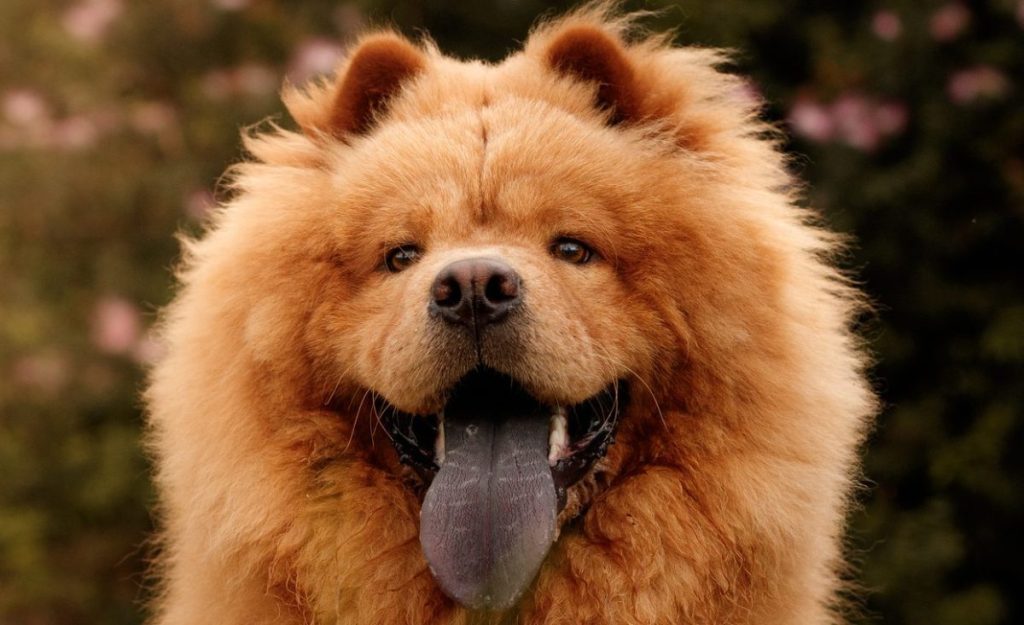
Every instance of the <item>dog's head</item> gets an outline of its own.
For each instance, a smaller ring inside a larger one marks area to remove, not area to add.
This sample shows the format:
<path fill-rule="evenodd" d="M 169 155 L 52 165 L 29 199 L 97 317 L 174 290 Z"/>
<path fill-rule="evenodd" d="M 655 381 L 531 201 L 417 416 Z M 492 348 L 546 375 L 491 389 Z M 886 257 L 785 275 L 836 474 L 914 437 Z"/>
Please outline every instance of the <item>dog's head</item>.
<path fill-rule="evenodd" d="M 672 287 L 672 257 L 681 243 L 679 231 L 667 236 L 660 206 L 678 201 L 657 188 L 673 172 L 662 163 L 669 147 L 623 127 L 646 122 L 636 100 L 636 80 L 623 44 L 604 30 L 580 26 L 546 43 L 544 53 L 505 67 L 462 66 L 424 53 L 395 35 L 378 35 L 360 44 L 328 99 L 326 117 L 302 120 L 312 135 L 346 143 L 326 165 L 336 175 L 337 195 L 323 226 L 333 238 L 339 297 L 322 299 L 306 331 L 323 365 L 374 395 L 373 408 L 404 463 L 415 470 L 425 486 L 420 535 L 425 557 L 446 592 L 469 606 L 503 608 L 513 603 L 535 574 L 557 533 L 560 513 L 573 499 L 562 523 L 585 503 L 573 487 L 591 471 L 613 441 L 617 423 L 635 392 L 631 386 L 650 377 L 656 357 L 678 358 L 657 306 Z M 553 102 L 528 98 L 512 85 L 530 72 Z"/>
<path fill-rule="evenodd" d="M 585 12 L 535 32 L 522 52 L 497 65 L 456 61 L 388 32 L 363 38 L 332 82 L 286 93 L 286 103 L 304 133 L 278 131 L 248 138 L 255 160 L 237 167 L 238 196 L 196 250 L 186 280 L 232 296 L 214 304 L 242 335 L 240 348 L 262 366 L 262 377 L 251 391 L 276 402 L 284 396 L 314 411 L 327 407 L 347 434 L 309 445 L 324 459 L 363 454 L 395 477 L 420 505 L 419 543 L 436 580 L 448 595 L 473 608 L 502 609 L 516 603 L 565 525 L 582 514 L 622 473 L 645 465 L 680 463 L 685 437 L 665 435 L 664 413 L 703 412 L 717 419 L 785 386 L 785 369 L 794 365 L 790 329 L 816 315 L 816 299 L 793 296 L 799 280 L 825 293 L 832 277 L 812 259 L 829 245 L 792 210 L 781 163 L 738 79 L 717 72 L 715 52 L 670 48 L 658 39 L 627 43 L 622 22 Z M 845 306 L 819 323 L 842 340 Z M 386 451 L 367 451 L 378 428 L 391 440 Z M 195 330 L 215 341 L 215 328 Z"/>

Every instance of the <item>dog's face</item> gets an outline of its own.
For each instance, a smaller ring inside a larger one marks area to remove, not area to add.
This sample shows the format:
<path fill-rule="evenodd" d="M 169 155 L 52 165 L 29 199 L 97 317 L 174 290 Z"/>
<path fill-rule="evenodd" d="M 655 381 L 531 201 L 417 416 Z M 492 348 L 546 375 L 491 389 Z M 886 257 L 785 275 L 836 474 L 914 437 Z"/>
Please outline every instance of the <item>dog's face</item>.
<path fill-rule="evenodd" d="M 432 572 L 445 593 L 472 608 L 504 609 L 514 604 L 535 575 L 563 524 L 580 514 L 627 459 L 649 454 L 659 424 L 658 401 L 670 392 L 694 338 L 685 319 L 716 285 L 741 283 L 748 296 L 758 297 L 760 260 L 748 252 L 758 243 L 727 241 L 716 259 L 714 238 L 741 236 L 713 205 L 730 193 L 695 150 L 702 138 L 678 119 L 669 121 L 639 74 L 622 43 L 598 27 L 580 26 L 534 44 L 535 49 L 496 67 L 459 63 L 425 53 L 392 34 L 370 38 L 355 51 L 336 84 L 309 95 L 290 94 L 290 109 L 313 140 L 308 162 L 278 163 L 263 175 L 246 175 L 258 211 L 280 211 L 245 235 L 261 241 L 252 284 L 276 289 L 262 301 L 284 300 L 302 312 L 255 305 L 245 323 L 253 347 L 291 345 L 300 337 L 318 403 L 338 406 L 353 420 L 370 413 L 390 437 L 411 489 L 423 496 L 419 539 Z M 732 321 L 724 315 L 713 322 L 726 327 Z M 624 443 L 647 438 L 639 449 Z"/>
<path fill-rule="evenodd" d="M 509 99 L 482 110 L 458 112 L 441 121 L 432 118 L 384 124 L 330 166 L 338 175 L 339 210 L 332 223 L 338 266 L 347 272 L 346 296 L 323 301 L 308 329 L 335 370 L 375 394 L 374 408 L 404 461 L 415 469 L 427 487 L 421 524 L 423 550 L 439 582 L 452 596 L 474 607 L 508 607 L 532 578 L 557 533 L 557 521 L 572 489 L 604 455 L 636 382 L 647 378 L 665 335 L 648 291 L 670 288 L 658 282 L 651 242 L 629 234 L 647 231 L 645 209 L 659 173 L 654 150 L 641 148 L 614 128 L 581 121 L 565 111 Z M 573 511 L 586 503 L 574 496 Z"/>

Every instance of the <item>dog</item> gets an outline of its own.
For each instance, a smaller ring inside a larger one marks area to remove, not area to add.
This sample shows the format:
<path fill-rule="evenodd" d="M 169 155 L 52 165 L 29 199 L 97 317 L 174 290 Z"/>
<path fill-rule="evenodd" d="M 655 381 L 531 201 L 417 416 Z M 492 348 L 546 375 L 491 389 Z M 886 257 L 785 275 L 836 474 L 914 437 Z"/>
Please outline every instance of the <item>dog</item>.
<path fill-rule="evenodd" d="M 672 46 L 668 36 L 638 33 L 631 17 L 602 2 L 535 27 L 522 49 L 497 64 L 450 59 L 429 42 L 413 42 L 389 30 L 364 34 L 331 80 L 285 90 L 283 100 L 299 129 L 273 127 L 243 136 L 250 158 L 231 170 L 231 194 L 201 238 L 185 241 L 179 292 L 160 322 L 167 353 L 152 371 L 146 397 L 160 508 L 159 594 L 152 623 L 163 625 L 532 623 L 536 624 L 835 624 L 843 565 L 841 539 L 861 442 L 877 405 L 864 374 L 868 356 L 850 326 L 865 300 L 833 263 L 844 242 L 801 203 L 777 137 L 716 50 Z"/>

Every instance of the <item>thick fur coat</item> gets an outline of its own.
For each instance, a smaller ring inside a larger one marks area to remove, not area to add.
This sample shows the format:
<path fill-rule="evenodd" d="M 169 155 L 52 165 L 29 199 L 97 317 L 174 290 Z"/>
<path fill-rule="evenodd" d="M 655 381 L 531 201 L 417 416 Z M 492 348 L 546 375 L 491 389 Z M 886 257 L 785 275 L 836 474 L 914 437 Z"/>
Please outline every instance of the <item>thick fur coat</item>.
<path fill-rule="evenodd" d="M 844 517 L 856 472 L 857 451 L 875 404 L 863 374 L 865 357 L 849 328 L 861 298 L 832 264 L 840 242 L 797 202 L 797 191 L 770 128 L 762 123 L 739 78 L 720 72 L 721 53 L 671 45 L 667 37 L 641 35 L 601 4 L 540 25 L 520 51 L 498 64 L 456 60 L 387 31 L 363 36 L 331 82 L 285 91 L 285 102 L 302 131 L 274 128 L 245 137 L 252 158 L 232 169 L 232 194 L 201 239 L 185 243 L 180 292 L 163 317 L 167 355 L 153 371 L 146 396 L 161 507 L 160 592 L 153 622 L 159 625 L 431 624 L 479 622 L 538 624 L 820 624 L 836 622 Z M 444 595 L 427 567 L 418 537 L 423 486 L 398 458 L 379 422 L 375 400 L 418 415 L 439 409 L 448 388 L 481 361 L 517 379 L 535 396 L 559 403 L 580 401 L 616 379 L 625 380 L 631 397 L 607 454 L 570 491 L 558 519 L 559 535 L 535 580 L 515 607 L 499 612 L 472 612 Z M 527 295 L 517 326 L 470 349 L 432 326 L 425 313 L 430 283 L 445 264 L 482 251 L 516 267 Z M 575 266 L 551 256 L 551 241 L 567 234 L 590 245 L 595 260 Z M 413 241 L 422 255 L 400 274 L 381 269 L 388 249 Z"/>

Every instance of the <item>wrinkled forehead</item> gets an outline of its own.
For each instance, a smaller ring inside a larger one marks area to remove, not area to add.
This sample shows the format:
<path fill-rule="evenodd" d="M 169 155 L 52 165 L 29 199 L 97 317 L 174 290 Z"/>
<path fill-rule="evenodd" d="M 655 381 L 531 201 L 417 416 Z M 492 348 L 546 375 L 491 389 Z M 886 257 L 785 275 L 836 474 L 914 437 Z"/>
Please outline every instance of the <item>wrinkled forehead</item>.
<path fill-rule="evenodd" d="M 637 167 L 626 142 L 613 130 L 595 126 L 542 102 L 510 97 L 477 107 L 467 108 L 439 116 L 388 123 L 339 154 L 331 166 L 335 187 L 353 228 L 398 243 L 414 240 L 423 243 L 470 238 L 487 231 L 500 231 L 504 237 L 533 237 L 540 223 L 548 230 L 578 231 L 581 227 L 600 228 L 603 220 L 619 221 L 623 205 L 630 203 L 627 169 Z"/>

